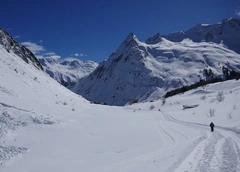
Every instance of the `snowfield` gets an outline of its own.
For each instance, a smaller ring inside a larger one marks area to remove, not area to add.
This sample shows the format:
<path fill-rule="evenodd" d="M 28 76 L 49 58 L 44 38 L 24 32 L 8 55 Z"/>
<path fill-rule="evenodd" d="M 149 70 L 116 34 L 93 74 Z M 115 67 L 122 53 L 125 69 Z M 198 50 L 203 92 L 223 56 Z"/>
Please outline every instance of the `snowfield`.
<path fill-rule="evenodd" d="M 0 172 L 64 172 L 69 171 L 98 172 L 192 172 L 224 172 L 228 171 L 235 172 L 240 171 L 240 85 L 240 81 L 235 80 L 206 86 L 167 99 L 163 106 L 163 100 L 134 104 L 130 106 L 119 107 L 98 105 L 92 104 L 80 96 L 71 92 L 43 72 L 37 69 L 31 64 L 27 64 L 20 58 L 0 47 L 0 74 L 1 78 L 0 87 Z M 215 132 L 210 132 L 209 122 L 215 122 Z M 198 105 L 197 107 L 184 109 L 182 105 Z"/>

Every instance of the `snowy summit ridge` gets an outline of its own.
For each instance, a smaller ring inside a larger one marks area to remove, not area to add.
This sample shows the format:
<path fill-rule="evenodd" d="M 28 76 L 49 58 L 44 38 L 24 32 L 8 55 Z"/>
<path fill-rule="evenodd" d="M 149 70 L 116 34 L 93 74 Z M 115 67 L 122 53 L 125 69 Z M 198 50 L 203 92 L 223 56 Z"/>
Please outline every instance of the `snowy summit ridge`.
<path fill-rule="evenodd" d="M 161 97 L 169 90 L 198 82 L 202 79 L 209 79 L 207 75 L 204 71 L 212 71 L 215 77 L 222 77 L 222 67 L 225 66 L 232 70 L 240 71 L 240 55 L 236 52 L 236 47 L 240 47 L 239 20 L 234 19 L 223 20 L 221 24 L 211 25 L 199 25 L 185 32 L 181 32 L 164 36 L 158 33 L 144 42 L 139 41 L 135 34 L 130 33 L 118 49 L 114 52 L 104 61 L 89 75 L 79 80 L 80 81 L 72 90 L 90 100 L 96 102 L 104 102 L 111 105 L 124 105 L 134 100 L 142 101 L 149 100 L 155 100 Z M 233 43 L 229 42 L 234 37 Z"/>
<path fill-rule="evenodd" d="M 211 24 L 199 24 L 192 28 L 186 31 L 172 33 L 164 36 L 167 39 L 174 42 L 179 42 L 183 40 L 184 39 L 188 38 L 195 42 L 199 42 L 203 41 L 208 42 L 213 42 L 219 44 L 222 42 L 226 46 L 230 49 L 240 54 L 240 25 L 240 19 L 230 18 L 229 19 L 225 19 L 221 22 L 216 24 L 209 25 Z"/>
<path fill-rule="evenodd" d="M 162 35 L 159 33 L 157 33 L 157 34 L 149 38 L 145 41 L 145 43 L 150 44 L 154 44 L 158 43 L 162 41 Z"/>

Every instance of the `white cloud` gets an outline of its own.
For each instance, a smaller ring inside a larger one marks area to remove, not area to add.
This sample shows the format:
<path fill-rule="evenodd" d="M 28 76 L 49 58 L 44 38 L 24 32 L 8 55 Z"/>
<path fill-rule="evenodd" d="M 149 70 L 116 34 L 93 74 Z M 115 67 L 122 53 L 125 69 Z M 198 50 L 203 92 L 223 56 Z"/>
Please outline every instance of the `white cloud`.
<path fill-rule="evenodd" d="M 67 57 L 65 58 L 64 59 L 64 60 L 71 61 L 80 60 L 78 58 L 72 57 Z"/>
<path fill-rule="evenodd" d="M 52 58 L 56 60 L 60 59 L 62 57 L 53 52 L 47 52 L 43 46 L 32 42 L 23 42 L 22 45 L 23 45 L 29 49 L 37 58 Z M 70 56 L 79 57 L 85 57 L 88 55 L 86 54 L 79 53 L 75 53 L 72 55 Z M 39 44 L 43 42 L 41 39 L 39 42 Z"/>
<path fill-rule="evenodd" d="M 51 52 L 47 52 L 49 53 L 44 53 L 43 56 L 45 58 L 51 58 L 57 60 L 61 58 L 61 56 L 57 55 L 55 54 L 57 53 Z"/>
<path fill-rule="evenodd" d="M 236 10 L 235 13 L 237 16 L 240 16 L 240 11 L 238 10 Z"/>
<path fill-rule="evenodd" d="M 61 56 L 55 55 L 53 56 L 49 56 L 44 58 L 51 58 L 57 60 L 61 58 Z"/>
<path fill-rule="evenodd" d="M 85 55 L 81 53 L 76 53 L 72 56 L 79 57 L 79 56 L 82 57 L 87 56 L 85 53 Z"/>
<path fill-rule="evenodd" d="M 18 35 L 13 37 L 15 38 L 14 39 L 20 38 L 20 36 Z"/>
<path fill-rule="evenodd" d="M 39 45 L 35 43 L 29 42 L 23 42 L 22 45 L 23 45 L 29 49 L 37 58 L 52 58 L 56 60 L 61 58 L 62 57 L 53 52 L 46 52 L 46 51 L 43 46 Z"/>
<path fill-rule="evenodd" d="M 37 43 L 27 42 L 23 42 L 22 45 L 23 45 L 29 49 L 29 50 L 33 52 L 33 54 L 38 55 L 36 54 L 40 54 L 45 51 L 44 47 L 36 44 Z"/>
<path fill-rule="evenodd" d="M 34 56 L 38 59 L 44 58 L 44 56 L 42 55 L 36 55 Z"/>
<path fill-rule="evenodd" d="M 50 56 L 57 55 L 53 52 L 47 52 L 49 53 L 44 53 L 45 56 Z"/>

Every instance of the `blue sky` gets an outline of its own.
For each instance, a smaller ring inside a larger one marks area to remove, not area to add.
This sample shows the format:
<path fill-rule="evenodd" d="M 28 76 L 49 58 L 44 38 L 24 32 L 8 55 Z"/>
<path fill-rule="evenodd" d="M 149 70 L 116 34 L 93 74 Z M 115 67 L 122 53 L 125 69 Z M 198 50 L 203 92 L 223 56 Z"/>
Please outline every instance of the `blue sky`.
<path fill-rule="evenodd" d="M 118 48 L 130 32 L 133 32 L 141 41 L 145 41 L 149 37 L 159 32 L 164 35 L 172 32 L 188 30 L 198 24 L 212 24 L 217 23 L 226 18 L 234 17 L 235 18 L 240 18 L 240 0 L 167 0 L 163 1 L 159 0 L 123 0 L 119 1 L 109 0 L 43 0 L 12 0 L 1 2 L 1 11 L 0 9 L 1 22 L 0 26 L 9 32 L 17 41 L 22 43 L 32 50 L 38 56 L 61 58 L 75 57 L 81 60 L 92 60 L 98 62 L 102 61 Z"/>

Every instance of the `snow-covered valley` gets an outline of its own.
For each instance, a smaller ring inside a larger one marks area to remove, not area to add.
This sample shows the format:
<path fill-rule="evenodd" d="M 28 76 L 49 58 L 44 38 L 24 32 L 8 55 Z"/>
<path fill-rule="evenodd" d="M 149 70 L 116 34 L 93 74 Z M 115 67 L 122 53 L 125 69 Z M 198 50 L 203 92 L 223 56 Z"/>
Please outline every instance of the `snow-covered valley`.
<path fill-rule="evenodd" d="M 197 171 L 202 172 L 210 171 L 219 172 L 229 171 L 234 172 L 240 171 L 240 117 L 239 113 L 240 99 L 240 81 L 235 80 L 209 85 L 166 99 L 166 102 L 159 100 L 151 102 L 139 103 L 122 107 L 98 105 L 93 104 L 62 86 L 41 70 L 37 69 L 32 63 L 27 64 L 15 54 L 8 52 L 0 45 L 0 74 L 1 78 L 0 87 L 0 172 L 35 172 L 39 171 L 50 172 L 82 171 L 87 172 L 160 172 L 180 172 L 184 171 L 193 172 Z M 210 132 L 209 122 L 213 122 L 216 126 L 214 132 Z M 183 109 L 183 105 L 198 105 L 197 107 Z"/>

